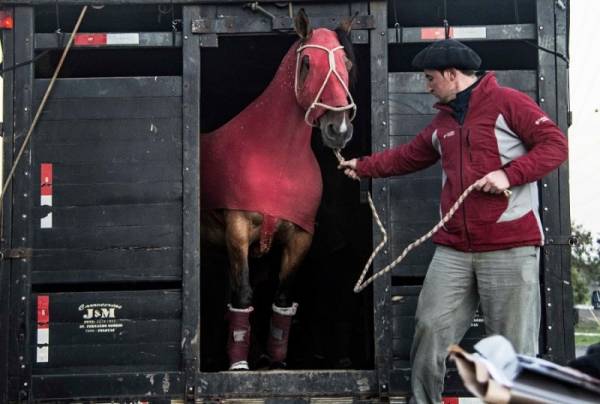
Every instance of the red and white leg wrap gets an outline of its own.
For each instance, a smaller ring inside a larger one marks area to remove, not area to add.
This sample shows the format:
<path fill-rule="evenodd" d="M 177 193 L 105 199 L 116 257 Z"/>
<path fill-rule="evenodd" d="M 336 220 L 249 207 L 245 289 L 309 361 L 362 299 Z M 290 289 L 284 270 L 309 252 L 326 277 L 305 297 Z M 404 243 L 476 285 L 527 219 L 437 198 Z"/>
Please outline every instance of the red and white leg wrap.
<path fill-rule="evenodd" d="M 229 358 L 230 370 L 249 370 L 247 359 L 250 343 L 251 328 L 250 323 L 250 313 L 254 310 L 252 306 L 245 309 L 235 309 L 231 305 L 227 305 L 229 310 L 227 317 L 229 324 L 227 347 L 227 353 Z"/>
<path fill-rule="evenodd" d="M 287 356 L 287 351 L 289 338 L 289 334 L 292 318 L 296 313 L 298 304 L 294 302 L 292 306 L 285 308 L 279 307 L 273 304 L 272 308 L 273 312 L 271 319 L 270 331 L 267 346 L 267 352 L 272 362 L 284 362 Z"/>

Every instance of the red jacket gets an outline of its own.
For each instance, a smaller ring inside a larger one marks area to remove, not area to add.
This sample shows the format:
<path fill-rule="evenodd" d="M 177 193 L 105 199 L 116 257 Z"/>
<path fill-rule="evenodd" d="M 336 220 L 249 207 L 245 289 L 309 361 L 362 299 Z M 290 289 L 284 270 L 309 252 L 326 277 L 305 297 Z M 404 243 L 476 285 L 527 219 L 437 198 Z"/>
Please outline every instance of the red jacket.
<path fill-rule="evenodd" d="M 503 169 L 509 180 L 512 193 L 510 197 L 477 191 L 472 192 L 445 227 L 439 230 L 432 240 L 436 243 L 449 246 L 462 251 L 490 251 L 522 246 L 543 244 L 543 234 L 538 209 L 537 181 L 564 162 L 568 156 L 567 140 L 564 134 L 528 96 L 513 89 L 499 86 L 493 73 L 487 73 L 471 93 L 468 110 L 462 126 L 456 121 L 449 106 L 441 104 L 435 106 L 439 111 L 431 123 L 409 143 L 360 159 L 357 164 L 357 172 L 360 176 L 381 177 L 410 173 L 432 165 L 441 158 L 442 171 L 441 214 L 445 214 L 464 190 L 474 182 L 492 171 Z"/>

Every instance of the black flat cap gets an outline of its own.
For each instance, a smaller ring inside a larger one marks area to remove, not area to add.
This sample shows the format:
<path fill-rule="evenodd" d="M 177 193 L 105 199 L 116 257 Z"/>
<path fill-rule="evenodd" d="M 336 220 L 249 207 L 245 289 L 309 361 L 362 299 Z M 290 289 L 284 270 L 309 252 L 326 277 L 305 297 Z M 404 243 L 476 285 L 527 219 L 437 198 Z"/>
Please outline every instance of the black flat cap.
<path fill-rule="evenodd" d="M 459 41 L 452 39 L 447 39 L 434 42 L 419 52 L 414 58 L 411 65 L 420 70 L 427 69 L 436 69 L 455 68 L 465 70 L 477 70 L 481 64 L 481 59 L 477 53 Z"/>

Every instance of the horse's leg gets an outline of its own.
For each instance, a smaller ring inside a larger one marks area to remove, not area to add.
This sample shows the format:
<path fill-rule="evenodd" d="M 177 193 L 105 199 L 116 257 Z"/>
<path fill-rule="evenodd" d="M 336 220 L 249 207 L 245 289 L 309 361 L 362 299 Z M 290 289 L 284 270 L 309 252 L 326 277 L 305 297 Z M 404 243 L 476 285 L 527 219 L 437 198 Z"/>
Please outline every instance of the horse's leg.
<path fill-rule="evenodd" d="M 282 256 L 281 269 L 279 275 L 279 285 L 275 297 L 274 303 L 272 307 L 273 311 L 271 319 L 270 331 L 267 346 L 267 352 L 273 366 L 277 367 L 281 366 L 285 366 L 292 317 L 296 314 L 297 304 L 293 302 L 291 295 L 291 290 L 296 272 L 309 249 L 312 241 L 312 234 L 311 234 L 295 226 L 289 234 L 283 249 Z"/>
<path fill-rule="evenodd" d="M 248 370 L 247 360 L 250 343 L 250 314 L 253 310 L 252 303 L 252 292 L 249 280 L 248 253 L 252 232 L 252 227 L 251 223 L 243 212 L 235 211 L 226 211 L 224 216 L 225 220 L 225 240 L 230 263 L 229 270 L 232 303 L 228 305 L 229 310 L 228 314 L 229 326 L 227 349 L 230 365 L 230 370 Z"/>

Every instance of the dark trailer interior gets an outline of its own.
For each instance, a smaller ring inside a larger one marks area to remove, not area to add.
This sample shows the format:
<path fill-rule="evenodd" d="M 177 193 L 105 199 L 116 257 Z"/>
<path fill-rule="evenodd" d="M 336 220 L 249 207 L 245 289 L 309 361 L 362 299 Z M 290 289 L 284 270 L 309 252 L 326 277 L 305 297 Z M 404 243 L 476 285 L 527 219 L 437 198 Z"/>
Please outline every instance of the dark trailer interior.
<path fill-rule="evenodd" d="M 225 315 L 228 293 L 225 255 L 215 249 L 199 248 L 199 167 L 198 136 L 227 122 L 263 91 L 295 37 L 289 15 L 303 6 L 316 25 L 335 27 L 343 16 L 359 15 L 352 34 L 360 76 L 352 92 L 358 106 L 354 136 L 342 155 L 351 158 L 407 142 L 433 117 L 433 98 L 425 93 L 423 76 L 409 65 L 415 54 L 443 32 L 443 19 L 447 19 L 455 35 L 481 54 L 484 70 L 496 70 L 499 82 L 528 93 L 566 131 L 568 114 L 566 73 L 568 1 L 563 9 L 550 0 L 493 1 L 441 0 L 260 2 L 261 10 L 243 1 L 13 1 L 1 6 L 14 17 L 14 29 L 2 31 L 3 68 L 36 59 L 4 74 L 4 173 L 8 172 L 46 89 L 83 4 L 92 4 L 79 29 L 94 46 L 77 45 L 71 50 L 3 203 L 2 246 L 0 347 L 0 401 L 149 400 L 153 402 L 246 399 L 250 402 L 376 402 L 387 399 L 403 402 L 410 392 L 410 354 L 417 297 L 435 246 L 429 242 L 411 253 L 403 262 L 359 295 L 351 291 L 370 253 L 380 239 L 365 198 L 369 189 L 390 236 L 390 244 L 373 266 L 379 270 L 439 221 L 440 166 L 400 178 L 354 183 L 338 172 L 333 154 L 314 132 L 312 146 L 321 168 L 324 188 L 313 245 L 299 272 L 295 293 L 300 307 L 292 325 L 287 369 L 227 372 Z M 540 347 L 544 358 L 562 363 L 573 357 L 569 250 L 568 169 L 566 165 L 540 182 L 541 214 L 547 238 L 540 269 L 544 305 Z M 276 282 L 280 250 L 275 249 L 269 256 L 251 261 L 251 281 L 255 289 L 251 367 L 258 364 Z M 486 333 L 479 315 L 461 344 L 467 350 Z M 455 369 L 449 368 L 445 396 L 466 395 Z M 52 206 L 43 201 L 51 184 Z M 112 34 L 110 44 L 96 33 Z"/>

